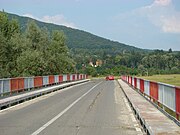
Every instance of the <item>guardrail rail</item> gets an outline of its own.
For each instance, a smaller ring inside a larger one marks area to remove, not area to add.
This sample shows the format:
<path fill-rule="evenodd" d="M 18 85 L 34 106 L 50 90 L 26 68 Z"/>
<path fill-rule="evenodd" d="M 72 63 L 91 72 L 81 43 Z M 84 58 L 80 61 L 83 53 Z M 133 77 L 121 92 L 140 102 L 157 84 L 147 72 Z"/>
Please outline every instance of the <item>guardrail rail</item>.
<path fill-rule="evenodd" d="M 129 85 L 137 90 L 148 99 L 152 102 L 154 103 L 165 112 L 172 116 L 175 119 L 179 121 L 180 113 L 180 87 L 163 83 L 151 81 L 135 77 L 131 76 L 121 76 L 121 79 L 129 84 Z M 168 112 L 167 112 L 165 108 L 167 108 L 171 111 L 169 112 L 173 111 L 176 115 L 176 118 L 175 118 Z"/>
<path fill-rule="evenodd" d="M 61 75 L 57 75 L 41 76 L 27 77 L 9 78 L 0 79 L 0 93 L 1 97 L 9 95 L 12 95 L 14 93 L 23 92 L 21 91 L 29 90 L 37 88 L 44 87 L 52 85 L 60 84 L 60 83 L 76 81 L 86 79 L 88 79 L 88 75 L 84 74 L 65 74 Z"/>

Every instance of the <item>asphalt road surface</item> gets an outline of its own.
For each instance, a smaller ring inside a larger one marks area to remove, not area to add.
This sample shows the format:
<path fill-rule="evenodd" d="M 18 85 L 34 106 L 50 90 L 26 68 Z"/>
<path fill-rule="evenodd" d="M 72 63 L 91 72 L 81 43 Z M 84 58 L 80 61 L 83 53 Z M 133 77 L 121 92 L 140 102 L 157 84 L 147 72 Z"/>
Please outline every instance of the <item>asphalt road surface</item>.
<path fill-rule="evenodd" d="M 94 80 L 87 83 L 82 84 L 74 86 L 37 98 L 9 108 L 5 110 L 0 111 L 0 135 L 127 135 L 142 135 L 141 129 L 131 110 L 127 101 L 124 95 L 117 82 L 117 81 Z"/>

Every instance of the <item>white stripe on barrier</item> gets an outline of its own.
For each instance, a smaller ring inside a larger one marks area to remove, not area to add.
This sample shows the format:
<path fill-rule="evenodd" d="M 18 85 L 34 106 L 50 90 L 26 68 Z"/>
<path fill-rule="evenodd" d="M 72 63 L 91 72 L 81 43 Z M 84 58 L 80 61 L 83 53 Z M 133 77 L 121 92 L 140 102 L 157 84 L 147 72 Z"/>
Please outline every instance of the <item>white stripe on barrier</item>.
<path fill-rule="evenodd" d="M 144 83 L 144 93 L 149 96 L 150 96 L 150 90 L 149 86 L 150 84 L 148 83 L 150 82 L 145 80 Z"/>
<path fill-rule="evenodd" d="M 134 77 L 132 77 L 132 84 L 134 87 Z"/>
<path fill-rule="evenodd" d="M 59 81 L 59 75 L 54 75 L 55 84 L 56 83 L 60 82 Z"/>
<path fill-rule="evenodd" d="M 175 88 L 165 85 L 161 84 L 157 84 L 159 85 L 159 92 L 158 94 L 159 98 L 159 102 L 161 103 L 167 107 L 174 111 L 176 111 L 176 107 L 175 94 Z"/>
<path fill-rule="evenodd" d="M 63 75 L 63 82 L 67 81 L 67 75 Z"/>
<path fill-rule="evenodd" d="M 49 84 L 49 76 L 43 76 L 43 84 L 44 86 Z"/>
<path fill-rule="evenodd" d="M 140 89 L 140 80 L 141 79 L 137 78 L 137 89 L 141 90 Z"/>

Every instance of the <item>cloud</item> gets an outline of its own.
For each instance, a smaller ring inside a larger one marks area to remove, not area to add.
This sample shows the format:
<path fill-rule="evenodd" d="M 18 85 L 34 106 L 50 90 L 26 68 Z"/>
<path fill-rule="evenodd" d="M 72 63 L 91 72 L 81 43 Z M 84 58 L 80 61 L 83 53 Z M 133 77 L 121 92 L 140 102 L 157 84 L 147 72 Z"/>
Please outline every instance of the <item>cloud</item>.
<path fill-rule="evenodd" d="M 31 14 L 25 14 L 22 16 L 31 18 L 35 19 L 39 19 L 35 17 Z"/>
<path fill-rule="evenodd" d="M 52 23 L 60 25 L 64 25 L 68 27 L 76 28 L 74 23 L 70 22 L 69 23 L 63 15 L 56 15 L 54 16 L 44 16 L 42 19 L 42 21 L 50 23 Z"/>
<path fill-rule="evenodd" d="M 151 23 L 160 28 L 163 32 L 168 33 L 180 33 L 180 12 L 176 11 L 173 5 L 171 0 L 156 0 L 150 5 L 146 6 L 139 9 L 138 8 L 138 12 L 142 14 L 148 18 Z M 137 14 L 137 11 L 136 12 Z"/>
<path fill-rule="evenodd" d="M 116 21 L 120 24 L 122 24 L 122 22 L 126 23 L 123 25 L 127 25 L 128 23 L 129 27 L 127 28 L 131 27 L 132 31 L 134 29 L 144 29 L 144 31 L 149 29 L 147 26 L 151 26 L 149 25 L 156 26 L 152 28 L 156 28 L 159 32 L 159 30 L 164 33 L 172 33 L 179 34 L 180 32 L 180 12 L 175 10 L 175 8 L 172 2 L 172 0 L 154 0 L 151 4 L 143 7 L 141 7 L 132 11 L 120 14 L 121 15 L 116 16 Z M 146 24 L 146 29 L 144 26 Z"/>
<path fill-rule="evenodd" d="M 168 18 L 164 17 L 161 18 L 162 25 L 162 29 L 163 31 L 169 33 L 167 32 L 176 33 L 180 33 L 180 17 L 179 19 L 177 18 L 175 17 L 177 16 L 172 16 Z"/>
<path fill-rule="evenodd" d="M 57 24 L 58 25 L 62 25 L 73 28 L 76 28 L 75 24 L 71 22 L 67 21 L 68 20 L 64 17 L 65 16 L 61 14 L 59 15 L 50 16 L 48 15 L 44 16 L 41 18 L 37 18 L 39 17 L 34 16 L 31 14 L 25 14 L 22 16 L 28 17 L 41 21 L 49 23 Z"/>
<path fill-rule="evenodd" d="M 171 0 L 155 0 L 153 4 L 156 5 L 167 6 L 171 4 Z"/>

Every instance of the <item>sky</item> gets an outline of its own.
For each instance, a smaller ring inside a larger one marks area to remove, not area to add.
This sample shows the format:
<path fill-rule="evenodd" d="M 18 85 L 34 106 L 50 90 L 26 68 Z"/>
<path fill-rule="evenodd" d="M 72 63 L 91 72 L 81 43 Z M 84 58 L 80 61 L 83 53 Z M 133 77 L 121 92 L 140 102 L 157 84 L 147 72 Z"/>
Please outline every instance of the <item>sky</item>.
<path fill-rule="evenodd" d="M 160 49 L 167 50 L 170 48 L 175 51 L 180 51 L 180 0 L 0 0 L 0 8 L 1 12 L 3 9 L 7 12 L 29 17 L 42 21 L 56 24 L 63 25 L 77 29 L 83 30 L 91 33 L 111 40 L 116 41 L 130 45 L 140 48 L 147 49 Z"/>

